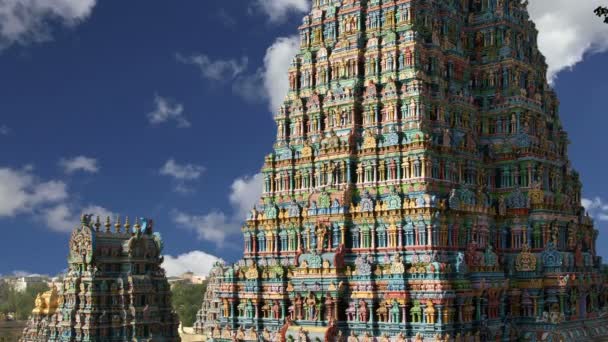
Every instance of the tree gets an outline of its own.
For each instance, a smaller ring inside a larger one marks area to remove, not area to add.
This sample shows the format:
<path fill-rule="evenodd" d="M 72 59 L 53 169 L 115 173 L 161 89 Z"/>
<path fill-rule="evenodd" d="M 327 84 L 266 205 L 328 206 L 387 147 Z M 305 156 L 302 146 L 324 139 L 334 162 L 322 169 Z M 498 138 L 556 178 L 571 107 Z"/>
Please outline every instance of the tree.
<path fill-rule="evenodd" d="M 189 327 L 193 326 L 196 319 L 196 315 L 202 304 L 204 293 L 207 286 L 207 282 L 199 285 L 189 284 L 175 284 L 172 289 L 172 302 L 174 310 L 177 312 L 183 327 Z"/>
<path fill-rule="evenodd" d="M 22 292 L 16 291 L 8 286 L 0 286 L 0 313 L 6 314 L 10 313 L 14 313 L 17 320 L 26 320 L 31 313 L 34 307 L 36 298 L 38 294 L 49 290 L 47 284 L 42 283 L 40 284 L 33 284 L 27 287 L 26 291 Z"/>
<path fill-rule="evenodd" d="M 594 12 L 598 17 L 603 17 L 604 19 L 604 23 L 608 23 L 608 7 L 602 6 L 597 7 Z"/>

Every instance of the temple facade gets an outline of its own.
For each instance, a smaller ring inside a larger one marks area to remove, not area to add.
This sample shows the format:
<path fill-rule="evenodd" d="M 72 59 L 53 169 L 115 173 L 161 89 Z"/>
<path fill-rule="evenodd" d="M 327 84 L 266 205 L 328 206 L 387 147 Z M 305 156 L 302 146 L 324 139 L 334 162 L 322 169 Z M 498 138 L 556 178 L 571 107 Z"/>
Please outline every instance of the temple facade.
<path fill-rule="evenodd" d="M 559 102 L 547 81 L 547 64 L 537 45 L 537 31 L 527 12 L 527 0 L 313 0 L 312 9 L 300 27 L 301 48 L 289 69 L 289 95 L 275 117 L 278 130 L 273 152 L 265 158 L 263 196 L 244 226 L 244 257 L 239 263 L 218 269 L 213 290 L 223 305 L 219 316 L 200 312 L 198 327 L 215 340 L 393 342 L 418 341 L 594 341 L 607 334 L 608 292 L 595 247 L 598 232 L 581 206 L 581 183 L 567 156 L 568 138 L 559 119 Z"/>
<path fill-rule="evenodd" d="M 159 233 L 153 233 L 152 221 L 142 220 L 131 226 L 127 219 L 123 226 L 119 221 L 111 225 L 109 217 L 103 226 L 98 219 L 94 223 L 89 216 L 84 216 L 80 226 L 73 231 L 69 245 L 68 270 L 61 284 L 36 298 L 36 306 L 20 341 L 25 342 L 138 341 L 172 342 L 180 340 L 178 332 L 179 320 L 171 306 L 170 286 L 161 267 L 163 243 Z"/>

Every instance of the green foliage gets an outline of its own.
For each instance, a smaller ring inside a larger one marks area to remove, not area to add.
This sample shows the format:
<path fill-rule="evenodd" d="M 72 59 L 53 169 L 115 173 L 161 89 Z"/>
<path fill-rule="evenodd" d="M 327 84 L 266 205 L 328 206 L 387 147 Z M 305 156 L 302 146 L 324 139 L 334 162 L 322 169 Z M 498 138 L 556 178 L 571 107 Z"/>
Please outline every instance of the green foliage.
<path fill-rule="evenodd" d="M 192 327 L 196 319 L 196 315 L 201 306 L 207 285 L 207 281 L 203 284 L 198 285 L 190 284 L 177 284 L 172 287 L 172 300 L 173 308 L 177 313 L 181 322 L 184 327 Z"/>
<path fill-rule="evenodd" d="M 608 23 L 608 8 L 604 6 L 600 6 L 594 10 L 594 13 L 599 17 L 603 17 L 605 23 Z"/>
<path fill-rule="evenodd" d="M 15 319 L 20 320 L 26 320 L 29 316 L 34 308 L 36 296 L 42 292 L 48 291 L 49 287 L 45 284 L 34 284 L 29 286 L 25 292 L 18 292 L 5 285 L 0 287 L 0 313 L 6 314 L 11 313 L 15 313 Z"/>

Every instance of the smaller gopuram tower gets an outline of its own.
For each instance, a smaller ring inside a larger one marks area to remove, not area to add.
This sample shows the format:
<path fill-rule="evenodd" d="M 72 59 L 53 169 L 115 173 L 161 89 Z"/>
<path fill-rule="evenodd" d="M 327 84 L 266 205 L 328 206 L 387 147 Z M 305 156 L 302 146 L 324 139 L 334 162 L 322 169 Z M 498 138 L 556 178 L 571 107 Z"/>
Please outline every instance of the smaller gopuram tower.
<path fill-rule="evenodd" d="M 83 215 L 80 226 L 73 231 L 69 245 L 68 270 L 60 287 L 38 296 L 30 321 L 24 331 L 21 342 L 62 341 L 78 342 L 83 341 L 148 341 L 165 342 L 180 341 L 178 331 L 179 319 L 172 309 L 170 288 L 164 271 L 161 267 L 163 243 L 160 235 L 153 232 L 153 221 L 145 219 L 137 220 L 132 227 L 127 219 L 123 225 L 118 218 L 113 225 L 109 217 L 101 224 L 99 217 L 93 222 L 92 215 Z"/>

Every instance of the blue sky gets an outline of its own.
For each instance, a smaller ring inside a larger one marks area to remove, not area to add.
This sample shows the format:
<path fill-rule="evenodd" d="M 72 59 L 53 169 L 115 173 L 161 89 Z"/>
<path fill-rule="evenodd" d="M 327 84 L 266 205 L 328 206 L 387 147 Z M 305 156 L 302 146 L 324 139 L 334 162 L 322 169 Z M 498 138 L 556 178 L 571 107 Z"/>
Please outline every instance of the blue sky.
<path fill-rule="evenodd" d="M 297 47 L 296 29 L 307 6 L 306 0 L 257 0 L 205 1 L 132 0 L 126 1 L 60 0 L 53 6 L 41 0 L 33 0 L 18 6 L 15 0 L 0 4 L 0 12 L 9 14 L 0 20 L 0 189 L 0 275 L 18 271 L 53 274 L 65 268 L 69 234 L 82 212 L 152 217 L 165 240 L 168 267 L 173 275 L 191 268 L 203 274 L 215 255 L 232 262 L 241 256 L 240 222 L 262 189 L 258 174 L 265 155 L 271 151 L 275 130 L 271 112 L 284 94 L 287 64 Z M 574 167 L 580 171 L 584 185 L 584 198 L 601 232 L 598 251 L 608 258 L 608 183 L 603 179 L 608 162 L 604 154 L 608 118 L 603 100 L 608 94 L 608 53 L 608 27 L 592 16 L 593 0 L 584 1 L 575 10 L 569 2 L 536 0 L 531 9 L 540 29 L 564 37 L 575 35 L 579 40 L 555 39 L 548 33 L 541 46 L 557 76 L 554 83 L 562 104 L 560 117 L 571 138 L 570 156 Z M 555 16 L 570 25 L 553 24 Z"/>

